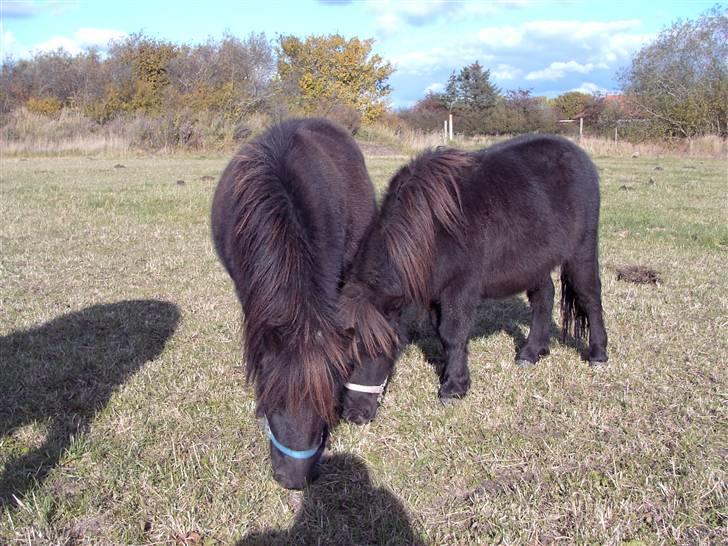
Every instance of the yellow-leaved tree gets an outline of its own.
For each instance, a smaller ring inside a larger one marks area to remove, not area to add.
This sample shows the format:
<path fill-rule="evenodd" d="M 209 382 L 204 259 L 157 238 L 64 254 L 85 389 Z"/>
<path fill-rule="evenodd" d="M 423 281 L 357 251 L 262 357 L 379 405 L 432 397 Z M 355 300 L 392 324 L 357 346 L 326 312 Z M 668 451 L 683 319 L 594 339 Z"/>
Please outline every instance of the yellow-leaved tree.
<path fill-rule="evenodd" d="M 358 111 L 365 121 L 373 121 L 380 117 L 386 109 L 385 99 L 391 90 L 387 82 L 394 69 L 392 65 L 376 54 L 372 54 L 373 39 L 362 40 L 356 37 L 348 40 L 339 34 L 322 36 L 309 36 L 304 39 L 294 36 L 280 36 L 278 47 L 278 76 L 284 93 L 292 104 L 306 114 L 320 114 L 331 108 L 342 105 Z"/>

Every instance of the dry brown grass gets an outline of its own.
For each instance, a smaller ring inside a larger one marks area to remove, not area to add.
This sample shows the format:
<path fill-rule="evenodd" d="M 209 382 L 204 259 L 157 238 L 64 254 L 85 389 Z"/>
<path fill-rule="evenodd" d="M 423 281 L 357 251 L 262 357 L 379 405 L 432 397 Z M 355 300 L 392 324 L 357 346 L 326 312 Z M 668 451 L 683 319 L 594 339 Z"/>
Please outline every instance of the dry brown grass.
<path fill-rule="evenodd" d="M 53 155 L 86 154 L 114 154 L 122 156 L 127 155 L 132 147 L 132 138 L 112 126 L 101 127 L 79 113 L 69 110 L 62 110 L 59 116 L 51 117 L 21 109 L 3 117 L 0 135 L 0 148 L 4 157 L 34 154 Z"/>
<path fill-rule="evenodd" d="M 193 130 L 192 145 L 177 143 L 179 121 L 147 118 L 139 115 L 99 125 L 75 110 L 63 109 L 58 116 L 50 117 L 20 109 L 4 116 L 0 133 L 0 149 L 5 156 L 93 154 L 125 156 L 131 153 L 182 153 L 192 150 L 209 154 L 229 153 L 238 146 L 233 136 L 239 128 L 235 125 L 207 114 L 198 115 L 189 125 Z M 457 134 L 452 141 L 446 141 L 442 132 L 425 132 L 404 127 L 395 128 L 382 124 L 374 124 L 360 128 L 357 138 L 373 157 L 388 155 L 410 156 L 428 148 L 445 145 L 468 150 L 479 149 L 507 139 L 513 135 L 465 137 Z M 691 157 L 728 158 L 728 142 L 716 136 L 705 136 L 688 141 L 633 143 L 602 138 L 588 137 L 573 139 L 593 155 L 599 157 Z M 245 134 L 253 136 L 263 131 L 272 121 L 266 114 L 253 114 L 244 119 Z"/>
<path fill-rule="evenodd" d="M 596 372 L 581 360 L 579 346 L 559 343 L 555 325 L 551 355 L 527 372 L 513 365 L 516 349 L 527 335 L 529 310 L 523 297 L 482 304 L 469 348 L 473 388 L 459 404 L 444 409 L 437 400 L 437 378 L 429 362 L 441 350 L 428 327 L 413 320 L 414 343 L 405 349 L 376 421 L 362 428 L 342 423 L 333 430 L 330 449 L 334 455 L 319 481 L 294 498 L 271 479 L 267 440 L 255 423 L 253 393 L 245 386 L 239 340 L 239 310 L 230 281 L 214 255 L 209 232 L 209 199 L 226 159 L 66 158 L 3 159 L 0 165 L 0 425 L 21 416 L 22 427 L 0 428 L 0 482 L 4 504 L 0 509 L 0 544 L 254 544 L 559 544 L 725 544 L 728 539 L 728 378 L 725 367 L 728 350 L 728 231 L 725 214 L 725 162 L 687 158 L 597 158 L 603 195 L 600 240 L 605 317 L 610 338 L 610 366 Z M 617 267 L 640 263 L 661 272 L 658 286 L 618 282 Z M 380 192 L 403 157 L 368 158 L 370 172 Z"/>
<path fill-rule="evenodd" d="M 573 139 L 592 155 L 600 157 L 687 157 L 728 158 L 728 141 L 717 136 L 712 135 L 695 138 L 690 141 L 682 140 L 671 142 L 648 142 L 635 144 L 621 140 L 615 141 L 611 139 L 588 137 Z"/>
<path fill-rule="evenodd" d="M 131 153 L 182 154 L 191 152 L 212 154 L 229 153 L 239 145 L 240 139 L 253 137 L 263 131 L 270 123 L 270 117 L 264 114 L 252 114 L 239 124 L 211 113 L 171 113 L 155 117 L 136 115 L 116 119 L 104 124 L 95 123 L 78 111 L 70 109 L 61 110 L 58 116 L 47 116 L 21 109 L 2 116 L 0 134 L 0 149 L 5 157 L 36 155 L 70 155 L 77 154 L 115 156 L 125 156 Z"/>

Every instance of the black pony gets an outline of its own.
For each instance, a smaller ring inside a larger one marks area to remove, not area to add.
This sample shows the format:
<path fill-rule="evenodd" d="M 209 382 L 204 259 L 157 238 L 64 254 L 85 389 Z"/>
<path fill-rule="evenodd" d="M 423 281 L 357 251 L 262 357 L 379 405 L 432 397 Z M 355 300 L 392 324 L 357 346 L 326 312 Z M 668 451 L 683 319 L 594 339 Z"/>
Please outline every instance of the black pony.
<path fill-rule="evenodd" d="M 427 307 L 446 354 L 439 395 L 443 403 L 465 395 L 470 385 L 466 344 L 480 298 L 500 298 L 526 291 L 533 312 L 529 336 L 515 358 L 521 364 L 532 364 L 548 352 L 554 293 L 551 271 L 561 266 L 561 311 L 563 331 L 581 339 L 589 329 L 589 361 L 594 364 L 607 361 L 607 335 L 604 327 L 598 261 L 599 180 L 594 165 L 580 148 L 561 137 L 540 135 L 521 137 L 471 154 L 446 148 L 425 152 L 394 174 L 379 214 L 356 259 L 352 275 L 343 290 L 342 305 L 359 338 L 361 365 L 355 368 L 344 397 L 344 417 L 359 424 L 371 420 L 376 412 L 376 397 L 391 371 L 400 341 L 396 326 L 403 306 L 414 303 Z"/>
<path fill-rule="evenodd" d="M 244 314 L 244 344 L 248 379 L 256 382 L 257 414 L 266 417 L 266 429 L 271 441 L 271 458 L 275 479 L 287 488 L 303 488 L 323 450 L 329 424 L 334 420 L 339 392 L 350 370 L 345 352 L 350 340 L 344 339 L 337 311 L 340 287 L 375 212 L 374 192 L 362 155 L 353 139 L 344 129 L 323 119 L 289 120 L 274 127 L 239 150 L 222 175 L 212 204 L 212 231 L 217 252 L 234 283 Z"/>

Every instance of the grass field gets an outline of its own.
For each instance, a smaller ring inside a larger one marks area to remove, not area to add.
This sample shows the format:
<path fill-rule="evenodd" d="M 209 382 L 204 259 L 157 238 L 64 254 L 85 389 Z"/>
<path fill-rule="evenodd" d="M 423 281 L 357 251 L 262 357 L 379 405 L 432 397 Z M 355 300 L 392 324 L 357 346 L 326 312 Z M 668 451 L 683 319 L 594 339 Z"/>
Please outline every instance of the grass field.
<path fill-rule="evenodd" d="M 514 366 L 514 353 L 527 334 L 529 310 L 523 297 L 484 303 L 469 346 L 473 389 L 454 407 L 443 408 L 436 399 L 437 379 L 422 350 L 437 351 L 431 331 L 420 323 L 411 325 L 417 343 L 406 348 L 376 421 L 362 428 L 342 423 L 331 434 L 331 459 L 324 464 L 322 477 L 301 494 L 286 492 L 271 479 L 267 442 L 253 416 L 254 400 L 241 372 L 238 302 L 210 243 L 208 215 L 211 195 L 226 159 L 122 158 L 3 159 L 0 163 L 0 544 L 574 544 L 715 544 L 728 542 L 728 373 L 728 184 L 725 161 L 690 158 L 595 158 L 602 180 L 601 261 L 604 300 L 611 361 L 606 370 L 590 370 L 572 346 L 559 344 L 555 325 L 552 354 L 528 371 Z M 659 272 L 660 284 L 634 284 L 617 279 L 617 267 L 642 264 Z M 371 157 L 369 170 L 380 191 L 404 157 Z"/>

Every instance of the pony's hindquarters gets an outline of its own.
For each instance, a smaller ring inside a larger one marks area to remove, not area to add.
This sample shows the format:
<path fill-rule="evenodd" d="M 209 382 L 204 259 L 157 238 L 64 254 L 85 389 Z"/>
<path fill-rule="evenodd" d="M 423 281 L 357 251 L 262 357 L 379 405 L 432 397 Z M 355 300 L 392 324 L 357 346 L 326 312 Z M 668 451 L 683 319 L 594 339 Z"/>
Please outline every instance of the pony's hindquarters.
<path fill-rule="evenodd" d="M 561 300 L 562 340 L 570 333 L 577 339 L 584 339 L 588 329 L 589 337 L 589 347 L 588 358 L 592 366 L 607 362 L 607 335 L 604 323 L 601 295 L 601 284 L 595 243 L 582 248 L 563 265 L 561 271 Z"/>

